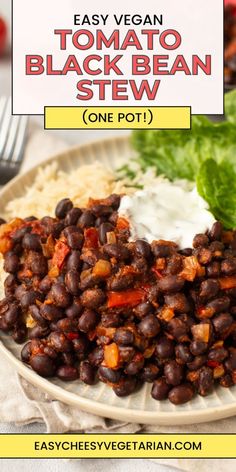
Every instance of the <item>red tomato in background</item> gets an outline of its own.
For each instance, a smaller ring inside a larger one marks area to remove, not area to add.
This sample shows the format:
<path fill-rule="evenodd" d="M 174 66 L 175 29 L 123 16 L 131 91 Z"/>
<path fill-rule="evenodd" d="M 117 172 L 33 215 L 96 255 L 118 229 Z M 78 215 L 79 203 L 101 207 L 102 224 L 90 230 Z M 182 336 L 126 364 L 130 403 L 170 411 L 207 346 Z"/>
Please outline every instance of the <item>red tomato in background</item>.
<path fill-rule="evenodd" d="M 6 45 L 7 33 L 7 29 L 6 24 L 3 18 L 1 16 L 0 18 L 0 54 L 2 54 L 4 50 Z"/>

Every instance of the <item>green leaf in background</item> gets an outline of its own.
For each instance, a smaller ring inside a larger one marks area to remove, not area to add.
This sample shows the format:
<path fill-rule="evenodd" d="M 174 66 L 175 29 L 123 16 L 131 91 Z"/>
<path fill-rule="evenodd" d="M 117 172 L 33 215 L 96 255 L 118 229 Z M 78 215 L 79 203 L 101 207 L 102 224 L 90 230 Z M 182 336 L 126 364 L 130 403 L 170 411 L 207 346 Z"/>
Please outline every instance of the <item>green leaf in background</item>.
<path fill-rule="evenodd" d="M 211 211 L 214 215 L 216 219 L 220 220 L 224 225 L 225 228 L 231 229 L 236 227 L 236 172 L 232 164 L 228 162 L 217 163 L 212 159 L 207 159 L 201 166 L 197 178 L 197 188 L 198 192 L 207 202 Z"/>
<path fill-rule="evenodd" d="M 227 118 L 227 120 L 232 122 L 236 124 L 236 90 L 234 90 L 231 92 L 226 94 L 225 97 L 225 114 Z"/>
<path fill-rule="evenodd" d="M 214 123 L 204 116 L 192 116 L 192 130 L 138 130 L 133 132 L 132 139 L 132 143 L 137 153 L 137 161 L 144 171 L 151 166 L 155 168 L 157 174 L 163 174 L 172 181 L 176 179 L 185 179 L 194 181 L 197 175 L 201 165 L 205 160 L 211 158 L 219 163 L 225 161 L 230 162 L 236 168 L 236 91 L 228 93 L 225 97 L 225 108 L 227 117 L 227 121 Z"/>

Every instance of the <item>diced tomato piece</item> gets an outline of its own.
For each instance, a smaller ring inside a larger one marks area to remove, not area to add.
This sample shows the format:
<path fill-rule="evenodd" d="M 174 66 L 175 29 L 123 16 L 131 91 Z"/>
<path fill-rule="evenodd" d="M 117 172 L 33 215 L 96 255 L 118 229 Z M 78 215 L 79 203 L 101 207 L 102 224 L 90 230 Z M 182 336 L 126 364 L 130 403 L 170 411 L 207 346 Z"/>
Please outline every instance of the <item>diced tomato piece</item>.
<path fill-rule="evenodd" d="M 124 306 L 126 305 L 131 306 L 135 306 L 141 302 L 145 297 L 145 291 L 141 289 L 132 289 L 128 290 L 117 292 L 112 291 L 108 292 L 108 308 Z"/>
<path fill-rule="evenodd" d="M 70 251 L 70 249 L 66 243 L 60 240 L 56 243 L 55 247 L 55 251 L 52 260 L 52 267 L 56 267 L 59 269 L 61 269 L 66 258 Z"/>
<path fill-rule="evenodd" d="M 85 240 L 84 243 L 84 248 L 86 248 L 93 249 L 98 248 L 98 240 L 99 242 L 98 236 L 98 232 L 96 228 L 87 228 L 86 230 L 85 228 L 84 235 Z"/>
<path fill-rule="evenodd" d="M 207 363 L 208 367 L 215 368 L 220 366 L 220 363 L 216 361 L 210 360 L 208 360 Z"/>
<path fill-rule="evenodd" d="M 70 332 L 66 334 L 67 338 L 70 340 L 78 339 L 79 338 L 79 334 L 74 332 Z"/>

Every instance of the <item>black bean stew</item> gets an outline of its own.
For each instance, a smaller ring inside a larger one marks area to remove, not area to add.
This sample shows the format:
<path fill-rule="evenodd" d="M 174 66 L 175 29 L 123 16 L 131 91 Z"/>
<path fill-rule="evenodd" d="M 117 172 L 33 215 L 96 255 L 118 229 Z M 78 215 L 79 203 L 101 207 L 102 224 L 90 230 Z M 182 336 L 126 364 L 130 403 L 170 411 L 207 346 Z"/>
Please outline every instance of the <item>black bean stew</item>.
<path fill-rule="evenodd" d="M 129 223 L 123 218 L 118 217 L 119 195 L 112 195 L 105 199 L 96 201 L 90 200 L 87 209 L 74 208 L 69 198 L 58 203 L 54 217 L 16 219 L 8 223 L 0 222 L 0 250 L 4 257 L 4 268 L 8 275 L 5 281 L 5 297 L 0 303 L 0 329 L 10 334 L 18 344 L 27 341 L 22 350 L 22 361 L 28 364 L 42 377 L 56 376 L 65 381 L 81 380 L 90 386 L 99 380 L 111 386 L 118 397 L 129 395 L 145 382 L 152 383 L 152 397 L 157 400 L 168 399 L 176 405 L 188 402 L 196 392 L 203 396 L 209 394 L 217 383 L 224 387 L 230 387 L 236 383 L 236 231 L 223 231 L 222 226 L 218 221 L 206 234 L 195 235 L 192 248 L 181 250 L 171 241 L 154 241 L 150 244 L 143 240 L 129 241 Z"/>

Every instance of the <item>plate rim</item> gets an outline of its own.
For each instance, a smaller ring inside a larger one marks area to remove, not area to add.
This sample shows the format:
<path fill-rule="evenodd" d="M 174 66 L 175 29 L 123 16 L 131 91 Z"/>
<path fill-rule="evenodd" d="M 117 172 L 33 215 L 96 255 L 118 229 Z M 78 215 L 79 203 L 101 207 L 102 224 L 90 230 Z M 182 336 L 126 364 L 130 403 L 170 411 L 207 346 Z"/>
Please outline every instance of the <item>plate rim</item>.
<path fill-rule="evenodd" d="M 0 334 L 0 352 L 16 369 L 19 374 L 28 381 L 48 394 L 54 399 L 61 401 L 66 404 L 76 406 L 86 412 L 107 418 L 110 418 L 122 421 L 154 425 L 169 425 L 169 426 L 208 422 L 230 417 L 236 414 L 236 402 L 202 409 L 174 411 L 165 412 L 161 411 L 149 411 L 134 409 L 130 409 L 126 407 L 110 405 L 86 398 L 75 393 L 69 391 L 60 386 L 56 385 L 49 380 L 41 377 L 20 360 L 16 358 L 12 352 L 5 346 Z M 17 176 L 0 190 L 0 199 L 4 194 L 9 192 L 22 178 L 26 178 L 30 176 L 34 176 L 39 168 L 43 168 L 53 162 L 62 160 L 69 153 L 83 152 L 83 148 L 92 147 L 103 143 L 108 145 L 115 142 L 122 142 L 127 146 L 130 140 L 130 136 L 115 136 L 111 138 L 97 139 L 79 145 L 71 146 L 63 151 L 53 154 L 42 162 L 33 166 L 27 171 Z"/>

